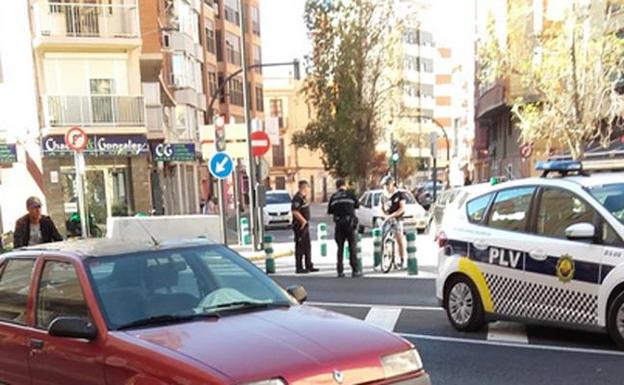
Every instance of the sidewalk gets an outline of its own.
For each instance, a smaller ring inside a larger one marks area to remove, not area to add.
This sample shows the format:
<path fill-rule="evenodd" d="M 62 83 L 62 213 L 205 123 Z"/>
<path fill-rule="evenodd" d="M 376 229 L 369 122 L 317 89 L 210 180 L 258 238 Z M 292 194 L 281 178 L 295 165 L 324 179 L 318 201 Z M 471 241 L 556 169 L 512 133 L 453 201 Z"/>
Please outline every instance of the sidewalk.
<path fill-rule="evenodd" d="M 417 257 L 420 274 L 413 276 L 408 275 L 407 271 L 397 271 L 393 270 L 386 275 L 373 268 L 374 259 L 373 254 L 373 238 L 366 238 L 362 240 L 362 259 L 365 277 L 402 278 L 436 278 L 438 259 L 437 248 L 431 235 L 418 235 L 417 240 Z M 320 241 L 314 240 L 312 244 L 312 258 L 314 266 L 321 270 L 316 273 L 306 274 L 310 276 L 332 277 L 336 276 L 336 261 L 337 247 L 333 240 L 327 240 L 328 250 L 327 256 L 323 257 L 320 252 Z M 294 243 L 273 243 L 276 270 L 277 275 L 295 275 Z M 264 271 L 264 252 L 256 252 L 249 246 L 233 246 L 234 250 L 255 263 Z M 348 260 L 344 260 L 345 273 L 350 276 L 350 269 Z"/>

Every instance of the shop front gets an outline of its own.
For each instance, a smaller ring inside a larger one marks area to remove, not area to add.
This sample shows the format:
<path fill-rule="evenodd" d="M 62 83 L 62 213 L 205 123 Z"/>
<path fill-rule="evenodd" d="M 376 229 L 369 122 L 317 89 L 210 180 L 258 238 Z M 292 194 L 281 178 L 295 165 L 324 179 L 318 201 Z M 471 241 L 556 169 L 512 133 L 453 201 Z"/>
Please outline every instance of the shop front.
<path fill-rule="evenodd" d="M 149 148 L 146 137 L 142 135 L 89 135 L 89 143 L 85 152 L 85 176 L 84 186 L 86 210 L 90 219 L 89 226 L 92 235 L 105 234 L 107 217 L 130 216 L 140 212 L 149 213 L 152 208 L 149 175 Z M 73 154 L 66 146 L 62 136 L 49 136 L 42 139 L 44 180 L 49 212 L 59 229 L 69 235 L 75 235 L 79 228 L 75 223 L 79 223 L 76 184 L 76 177 Z"/>

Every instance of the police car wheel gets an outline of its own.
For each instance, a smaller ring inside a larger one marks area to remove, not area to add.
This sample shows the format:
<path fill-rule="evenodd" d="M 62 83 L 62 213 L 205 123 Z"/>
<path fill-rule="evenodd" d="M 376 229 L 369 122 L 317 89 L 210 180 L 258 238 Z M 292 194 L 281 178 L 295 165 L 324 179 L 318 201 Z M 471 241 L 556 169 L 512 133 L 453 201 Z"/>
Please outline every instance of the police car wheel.
<path fill-rule="evenodd" d="M 615 299 L 612 303 L 609 310 L 607 327 L 610 335 L 613 340 L 620 349 L 624 349 L 624 292 L 621 292 Z"/>
<path fill-rule="evenodd" d="M 445 307 L 447 316 L 453 327 L 460 331 L 475 331 L 481 329 L 484 324 L 484 317 L 483 308 L 477 291 L 473 283 L 467 277 L 461 276 L 457 276 L 448 284 L 445 299 Z"/>

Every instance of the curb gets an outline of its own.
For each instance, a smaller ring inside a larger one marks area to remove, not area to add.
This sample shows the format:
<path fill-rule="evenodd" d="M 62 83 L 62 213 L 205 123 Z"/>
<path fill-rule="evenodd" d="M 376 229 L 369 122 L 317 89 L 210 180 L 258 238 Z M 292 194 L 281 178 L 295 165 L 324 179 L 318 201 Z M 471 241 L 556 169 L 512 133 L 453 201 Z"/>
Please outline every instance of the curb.
<path fill-rule="evenodd" d="M 275 253 L 273 256 L 274 259 L 292 256 L 294 255 L 294 251 L 290 250 L 291 251 L 287 251 L 279 253 Z M 257 254 L 245 258 L 249 259 L 248 260 L 253 262 L 260 261 L 264 261 L 265 259 L 265 254 Z"/>

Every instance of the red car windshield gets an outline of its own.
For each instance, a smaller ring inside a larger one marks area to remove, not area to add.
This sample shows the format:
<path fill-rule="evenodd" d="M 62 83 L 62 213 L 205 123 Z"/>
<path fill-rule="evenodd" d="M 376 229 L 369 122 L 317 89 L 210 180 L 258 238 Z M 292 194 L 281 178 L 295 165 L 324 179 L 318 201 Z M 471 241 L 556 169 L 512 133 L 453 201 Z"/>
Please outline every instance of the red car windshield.
<path fill-rule="evenodd" d="M 225 247 L 215 245 L 161 250 L 109 257 L 99 257 L 86 260 L 86 267 L 101 308 L 111 330 L 146 320 L 162 318 L 188 320 L 194 315 L 208 314 L 215 309 L 222 309 L 232 305 L 248 304 L 255 305 L 290 305 L 291 301 L 284 291 L 252 264 Z"/>

